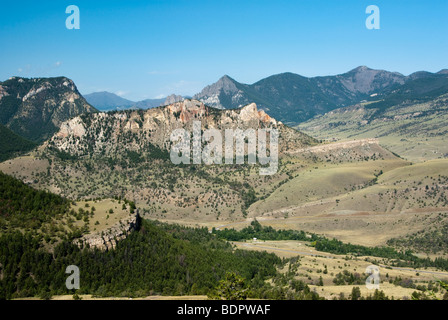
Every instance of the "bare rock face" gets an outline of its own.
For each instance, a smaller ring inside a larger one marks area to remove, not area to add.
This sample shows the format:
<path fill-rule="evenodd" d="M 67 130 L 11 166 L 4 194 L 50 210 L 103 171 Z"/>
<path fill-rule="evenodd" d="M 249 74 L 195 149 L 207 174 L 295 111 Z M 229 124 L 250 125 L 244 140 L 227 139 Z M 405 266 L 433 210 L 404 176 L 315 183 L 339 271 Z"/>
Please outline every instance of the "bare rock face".
<path fill-rule="evenodd" d="M 268 115 L 262 110 L 258 111 L 256 103 L 252 103 L 242 108 L 240 114 L 240 118 L 243 122 L 256 121 L 256 122 L 265 124 L 265 125 L 273 127 L 277 127 L 277 121 Z"/>
<path fill-rule="evenodd" d="M 176 120 L 180 120 L 182 123 L 186 123 L 194 119 L 202 118 L 207 116 L 207 111 L 206 107 L 202 103 L 192 100 L 187 100 L 175 103 L 167 106 L 165 110 L 169 113 L 164 115 L 168 122 L 172 122 L 172 117 L 176 118 Z"/>
<path fill-rule="evenodd" d="M 258 120 L 258 116 L 257 107 L 255 103 L 252 103 L 242 108 L 240 114 L 240 118 L 243 122 L 244 121 Z"/>
<path fill-rule="evenodd" d="M 66 122 L 61 125 L 60 130 L 57 134 L 58 137 L 64 138 L 69 136 L 80 137 L 84 136 L 84 135 L 86 131 L 83 122 L 79 119 L 81 118 L 74 118 Z"/>
<path fill-rule="evenodd" d="M 0 85 L 0 101 L 4 96 L 8 96 L 9 95 L 4 87 Z"/>
<path fill-rule="evenodd" d="M 140 225 L 140 217 L 137 209 L 137 213 L 128 218 L 122 220 L 114 225 L 110 228 L 105 231 L 98 233 L 93 233 L 83 236 L 82 238 L 75 241 L 75 244 L 80 245 L 87 246 L 91 248 L 96 248 L 102 250 L 108 250 L 114 248 L 119 240 L 125 239 L 128 235 L 130 233 L 138 229 Z"/>

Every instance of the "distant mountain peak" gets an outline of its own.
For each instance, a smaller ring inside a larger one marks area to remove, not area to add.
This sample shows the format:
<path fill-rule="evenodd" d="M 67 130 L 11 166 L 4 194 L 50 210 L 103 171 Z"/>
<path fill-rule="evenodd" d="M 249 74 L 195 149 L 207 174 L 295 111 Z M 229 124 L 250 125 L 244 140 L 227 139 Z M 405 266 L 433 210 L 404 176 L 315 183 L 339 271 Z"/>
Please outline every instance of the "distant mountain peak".
<path fill-rule="evenodd" d="M 133 106 L 136 103 L 121 97 L 116 94 L 105 91 L 101 92 L 96 92 L 89 94 L 84 95 L 84 97 L 88 102 L 99 110 L 103 111 L 120 109 L 121 108 L 125 108 Z"/>
<path fill-rule="evenodd" d="M 200 100 L 206 104 L 213 107 L 220 109 L 225 109 L 230 107 L 228 106 L 236 107 L 240 107 L 251 102 L 245 99 L 241 100 L 244 92 L 239 89 L 240 84 L 229 76 L 224 74 L 217 82 L 205 87 L 201 92 L 193 96 L 193 99 Z M 229 96 L 230 101 L 222 101 L 224 96 Z"/>
<path fill-rule="evenodd" d="M 405 81 L 405 76 L 399 73 L 382 70 L 371 69 L 366 66 L 360 66 L 344 74 L 338 76 L 345 88 L 355 95 L 369 95 L 381 91 L 385 88 L 397 84 L 403 84 Z"/>
<path fill-rule="evenodd" d="M 235 80 L 231 77 L 228 75 L 226 74 L 222 76 L 218 81 L 230 81 L 234 82 L 237 80 Z"/>
<path fill-rule="evenodd" d="M 359 66 L 350 71 L 349 72 L 349 73 L 354 72 L 362 72 L 374 70 L 364 65 L 363 66 Z"/>
<path fill-rule="evenodd" d="M 436 73 L 439 74 L 448 74 L 448 69 L 443 69 L 438 72 Z"/>
<path fill-rule="evenodd" d="M 360 66 L 351 70 L 344 74 L 365 74 L 363 73 L 372 74 L 385 74 L 392 75 L 400 77 L 406 77 L 404 75 L 398 72 L 393 72 L 380 69 L 373 69 L 363 65 L 364 66 Z"/>
<path fill-rule="evenodd" d="M 227 75 L 225 75 L 221 77 L 215 84 L 219 86 L 224 87 L 235 86 L 235 82 L 236 83 L 238 82 L 229 76 Z"/>
<path fill-rule="evenodd" d="M 121 97 L 114 93 L 109 92 L 105 91 L 95 92 L 84 96 L 89 103 L 97 108 L 101 111 L 105 112 L 114 110 L 139 109 L 148 109 L 153 108 L 164 105 L 168 105 L 177 102 L 181 101 L 185 98 L 179 95 L 173 94 L 170 95 L 165 98 L 147 99 L 140 101 L 135 102 Z"/>

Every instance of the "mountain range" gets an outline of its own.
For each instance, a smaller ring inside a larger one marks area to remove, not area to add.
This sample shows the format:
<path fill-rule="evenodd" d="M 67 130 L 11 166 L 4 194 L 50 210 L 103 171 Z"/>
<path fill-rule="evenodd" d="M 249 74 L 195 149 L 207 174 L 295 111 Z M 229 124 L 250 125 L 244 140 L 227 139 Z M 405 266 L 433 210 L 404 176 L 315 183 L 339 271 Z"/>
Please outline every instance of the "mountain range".
<path fill-rule="evenodd" d="M 433 90 L 444 91 L 448 83 L 447 70 L 443 70 L 435 74 L 427 72 L 418 72 L 405 76 L 399 73 L 380 70 L 375 70 L 362 66 L 343 74 L 332 76 L 316 77 L 308 78 L 292 73 L 284 73 L 271 76 L 250 85 L 240 83 L 226 75 L 213 84 L 206 87 L 199 93 L 194 95 L 195 99 L 202 101 L 206 104 L 218 108 L 231 109 L 240 107 L 254 101 L 259 107 L 275 118 L 289 125 L 295 125 L 310 119 L 315 116 L 342 107 L 352 105 L 364 100 L 379 100 L 390 95 L 406 100 L 407 88 L 418 88 L 421 84 L 425 84 L 425 91 L 434 95 Z M 402 93 L 400 97 L 395 90 Z"/>
<path fill-rule="evenodd" d="M 88 102 L 90 104 L 96 108 L 101 111 L 123 110 L 130 109 L 148 109 L 170 104 L 175 102 L 182 101 L 184 97 L 177 95 L 173 94 L 165 98 L 157 99 L 147 99 L 137 102 L 126 99 L 119 96 L 113 93 L 105 91 L 101 92 L 96 92 L 84 95 L 84 97 Z"/>
<path fill-rule="evenodd" d="M 207 86 L 200 92 L 192 97 L 209 106 L 220 109 L 236 109 L 253 102 L 260 108 L 275 118 L 289 125 L 295 125 L 308 120 L 317 115 L 342 107 L 353 105 L 364 100 L 371 101 L 377 101 L 386 98 L 393 104 L 400 100 L 408 99 L 409 91 L 418 88 L 419 92 L 413 92 L 421 96 L 424 91 L 434 97 L 438 89 L 440 93 L 447 88 L 448 80 L 448 70 L 444 69 L 437 73 L 432 73 L 424 71 L 415 72 L 408 76 L 395 72 L 371 69 L 365 66 L 361 66 L 342 74 L 330 76 L 306 77 L 289 72 L 273 75 L 251 84 L 240 83 L 226 74 L 216 82 Z M 103 111 L 133 108 L 145 109 L 180 101 L 182 97 L 173 95 L 165 99 L 151 99 L 139 102 L 133 102 L 106 92 L 85 95 L 86 100 L 98 109 Z"/>
<path fill-rule="evenodd" d="M 255 102 L 258 108 L 277 120 L 291 126 L 296 126 L 317 116 L 326 114 L 330 111 L 363 103 L 364 107 L 369 110 L 369 119 L 362 120 L 370 121 L 380 117 L 392 107 L 409 101 L 423 103 L 434 99 L 448 92 L 448 69 L 435 73 L 422 71 L 406 76 L 399 73 L 372 69 L 362 66 L 340 75 L 309 78 L 292 73 L 284 73 L 271 76 L 250 85 L 240 83 L 226 75 L 213 84 L 205 87 L 200 93 L 194 95 L 194 99 L 202 102 L 208 106 L 219 109 L 236 109 Z M 111 93 L 105 92 L 92 93 L 83 97 L 78 91 L 73 81 L 65 77 L 32 79 L 13 77 L 8 80 L 0 83 L 0 122 L 3 126 L 2 131 L 9 129 L 14 134 L 24 139 L 23 143 L 15 143 L 12 147 L 10 142 L 17 139 L 2 140 L 6 158 L 14 152 L 27 151 L 32 146 L 28 142 L 41 143 L 53 135 L 59 128 L 62 122 L 82 114 L 103 111 L 134 109 L 148 109 L 173 104 L 186 98 L 174 94 L 163 99 L 151 99 L 135 102 L 123 98 Z M 307 131 L 313 135 L 325 138 L 313 132 Z"/>

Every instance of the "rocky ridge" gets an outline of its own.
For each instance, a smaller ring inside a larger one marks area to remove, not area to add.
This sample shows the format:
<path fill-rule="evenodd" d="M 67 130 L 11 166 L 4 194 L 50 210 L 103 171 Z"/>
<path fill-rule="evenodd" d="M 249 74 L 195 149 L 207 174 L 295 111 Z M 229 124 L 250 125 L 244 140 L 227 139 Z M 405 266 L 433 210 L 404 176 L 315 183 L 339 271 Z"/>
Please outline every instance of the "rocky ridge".
<path fill-rule="evenodd" d="M 174 129 L 183 128 L 192 132 L 193 121 L 201 121 L 203 130 L 213 128 L 220 130 L 229 129 L 239 129 L 278 128 L 280 133 L 280 152 L 293 148 L 297 148 L 316 143 L 314 139 L 300 132 L 285 126 L 280 122 L 272 118 L 262 110 L 258 110 L 256 104 L 252 103 L 240 109 L 232 110 L 218 110 L 206 106 L 200 101 L 187 99 L 167 106 L 146 110 L 137 110 L 108 113 L 96 113 L 73 118 L 63 123 L 58 133 L 54 135 L 46 145 L 55 147 L 60 150 L 75 155 L 84 155 L 90 152 L 107 154 L 114 153 L 123 148 L 135 151 L 143 150 L 149 143 L 169 152 L 171 146 L 170 134 Z M 127 141 L 125 146 L 120 142 L 124 136 L 131 136 L 136 137 Z"/>
<path fill-rule="evenodd" d="M 91 248 L 96 248 L 102 250 L 108 250 L 114 248 L 119 240 L 125 239 L 130 233 L 139 229 L 140 225 L 140 217 L 137 209 L 136 213 L 127 218 L 123 219 L 111 227 L 103 231 L 99 232 L 90 233 L 85 235 L 79 239 L 75 240 L 75 244 L 82 246 L 87 246 Z"/>

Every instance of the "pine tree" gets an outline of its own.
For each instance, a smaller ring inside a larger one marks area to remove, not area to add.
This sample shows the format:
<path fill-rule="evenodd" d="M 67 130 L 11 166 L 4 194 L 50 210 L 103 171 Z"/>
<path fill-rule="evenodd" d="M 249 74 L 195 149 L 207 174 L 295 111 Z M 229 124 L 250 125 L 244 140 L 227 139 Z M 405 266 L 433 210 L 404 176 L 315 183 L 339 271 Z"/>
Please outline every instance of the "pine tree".
<path fill-rule="evenodd" d="M 222 279 L 217 287 L 214 291 L 209 294 L 209 299 L 220 300 L 246 300 L 249 292 L 249 288 L 245 288 L 245 279 L 232 272 L 227 272 L 225 278 L 226 279 Z"/>

